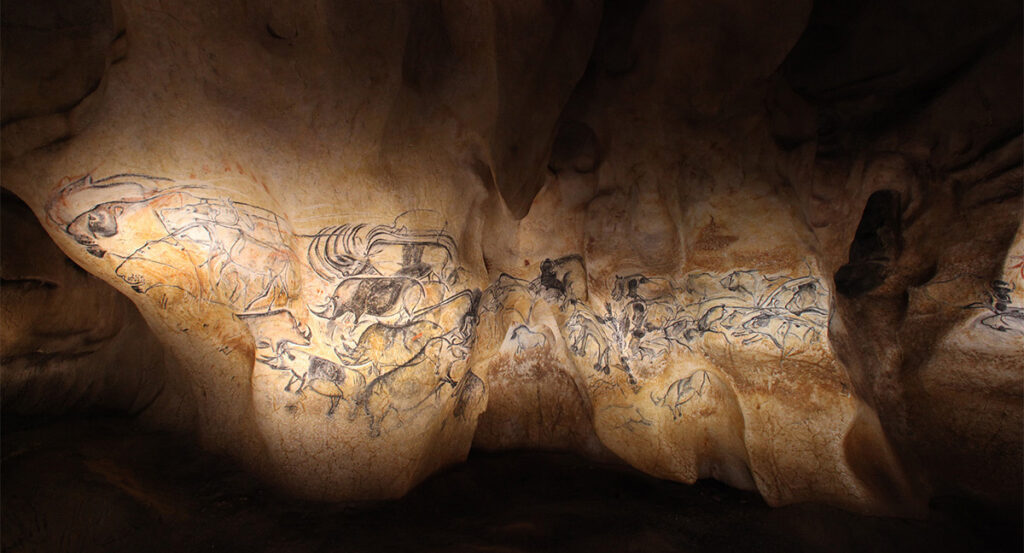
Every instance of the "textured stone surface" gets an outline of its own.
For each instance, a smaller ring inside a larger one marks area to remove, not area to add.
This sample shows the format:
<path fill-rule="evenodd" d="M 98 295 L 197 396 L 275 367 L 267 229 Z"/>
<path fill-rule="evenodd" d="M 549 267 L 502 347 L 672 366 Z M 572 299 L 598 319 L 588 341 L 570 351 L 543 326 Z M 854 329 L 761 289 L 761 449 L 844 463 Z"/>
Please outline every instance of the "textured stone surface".
<path fill-rule="evenodd" d="M 819 504 L 770 508 L 755 493 L 739 491 L 709 480 L 688 486 L 655 479 L 618 464 L 592 462 L 572 455 L 534 452 L 471 453 L 467 462 L 437 473 L 400 500 L 357 504 L 304 502 L 272 492 L 225 459 L 197 450 L 175 436 L 133 428 L 122 421 L 95 419 L 87 423 L 63 421 L 51 426 L 24 428 L 5 420 L 3 477 L 4 487 L 3 548 L 15 551 L 53 551 L 69 545 L 81 552 L 236 550 L 277 552 L 360 551 L 486 552 L 699 551 L 897 552 L 984 551 L 1015 553 L 1021 549 L 1020 518 L 955 497 L 934 501 L 926 521 L 859 515 Z"/>
<path fill-rule="evenodd" d="M 997 502 L 1019 503 L 1024 355 L 1024 236 L 1021 224 L 1020 6 L 1010 3 L 945 8 L 869 5 L 643 3 L 379 4 L 139 2 L 68 9 L 67 17 L 89 21 L 90 47 L 68 52 L 53 33 L 15 35 L 4 59 L 45 45 L 71 69 L 51 74 L 68 87 L 31 92 L 48 67 L 5 61 L 4 87 L 20 97 L 4 115 L 4 186 L 24 200 L 68 257 L 130 298 L 162 345 L 131 344 L 170 360 L 154 374 L 137 354 L 107 371 L 142 375 L 106 386 L 96 403 L 124 409 L 164 388 L 146 415 L 156 424 L 195 432 L 207 449 L 230 453 L 276 486 L 315 500 L 398 497 L 431 473 L 466 456 L 470 447 L 570 449 L 684 483 L 711 477 L 761 494 L 770 506 L 815 500 L 870 513 L 923 513 L 927 496 L 938 491 L 967 493 Z M 107 338 L 119 324 L 94 315 L 98 305 L 124 304 L 107 290 L 68 286 L 83 298 L 63 300 L 63 285 L 47 297 Z M 5 336 L 24 335 L 40 313 L 27 305 L 5 321 Z M 111 379 L 67 366 L 68 382 Z M 5 10 L 5 26 L 41 16 Z M 54 395 L 33 401 L 61 410 L 70 402 Z M 85 93 L 88 118 L 66 110 Z M 17 374 L 4 368 L 4 399 Z"/>

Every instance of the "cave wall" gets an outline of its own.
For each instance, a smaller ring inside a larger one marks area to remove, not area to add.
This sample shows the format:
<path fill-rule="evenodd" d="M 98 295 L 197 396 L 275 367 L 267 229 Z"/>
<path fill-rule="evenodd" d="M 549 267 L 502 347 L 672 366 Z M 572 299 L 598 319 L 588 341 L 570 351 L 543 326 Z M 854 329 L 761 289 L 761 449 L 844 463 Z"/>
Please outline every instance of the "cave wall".
<path fill-rule="evenodd" d="M 152 424 L 194 433 L 208 449 L 230 453 L 271 482 L 302 496 L 324 499 L 393 497 L 475 448 L 567 448 L 685 483 L 709 476 L 760 493 L 773 505 L 815 500 L 873 513 L 914 513 L 932 493 L 966 493 L 997 502 L 1020 502 L 1024 354 L 1024 233 L 1021 222 L 1021 9 L 1016 3 L 819 2 L 767 3 L 626 2 L 410 3 L 132 2 L 6 2 L 3 7 L 3 187 L 19 199 L 4 197 L 4 412 L 40 413 L 95 408 L 137 412 Z M 26 214 L 30 209 L 60 251 L 56 251 Z"/>

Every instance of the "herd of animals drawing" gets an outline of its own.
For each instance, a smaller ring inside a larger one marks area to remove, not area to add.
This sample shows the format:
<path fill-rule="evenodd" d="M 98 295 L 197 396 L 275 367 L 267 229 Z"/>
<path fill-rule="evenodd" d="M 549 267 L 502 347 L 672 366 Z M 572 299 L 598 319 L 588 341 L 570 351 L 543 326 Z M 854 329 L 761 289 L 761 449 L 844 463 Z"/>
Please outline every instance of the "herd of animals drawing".
<path fill-rule="evenodd" d="M 87 176 L 61 187 L 46 208 L 49 218 L 95 257 L 110 259 L 116 275 L 138 293 L 153 295 L 165 308 L 169 298 L 190 298 L 227 307 L 254 335 L 257 363 L 281 373 L 282 391 L 301 397 L 312 394 L 326 399 L 325 413 L 333 418 L 345 404 L 347 419 L 366 417 L 374 437 L 424 406 L 452 401 L 454 416 L 461 416 L 483 396 L 484 381 L 470 370 L 468 361 L 481 319 L 511 308 L 510 297 L 517 296 L 517 316 L 503 337 L 513 355 L 554 345 L 552 339 L 562 341 L 581 366 L 623 393 L 644 394 L 653 407 L 667 409 L 675 420 L 690 401 L 705 394 L 712 380 L 706 370 L 692 370 L 676 379 L 644 379 L 635 368 L 692 350 L 711 337 L 732 345 L 766 348 L 781 360 L 800 354 L 826 335 L 830 311 L 828 289 L 809 267 L 802 276 L 768 275 L 750 269 L 725 273 L 697 272 L 673 279 L 637 274 L 615 276 L 606 301 L 596 308 L 586 297 L 587 277 L 583 259 L 577 255 L 545 260 L 532 280 L 501 273 L 484 291 L 469 287 L 455 242 L 442 222 L 428 228 L 414 223 L 438 215 L 407 211 L 386 224 L 350 223 L 326 227 L 311 235 L 294 234 L 282 218 L 267 209 L 213 195 L 211 187 L 137 174 L 121 174 L 97 180 Z M 1021 308 L 1010 305 L 1009 285 L 1000 281 L 987 303 L 970 306 L 990 310 L 983 324 L 1000 331 L 1021 323 Z M 539 302 L 558 314 L 561 327 L 548 331 L 532 316 Z M 300 291 L 314 278 L 327 293 L 307 303 Z"/>

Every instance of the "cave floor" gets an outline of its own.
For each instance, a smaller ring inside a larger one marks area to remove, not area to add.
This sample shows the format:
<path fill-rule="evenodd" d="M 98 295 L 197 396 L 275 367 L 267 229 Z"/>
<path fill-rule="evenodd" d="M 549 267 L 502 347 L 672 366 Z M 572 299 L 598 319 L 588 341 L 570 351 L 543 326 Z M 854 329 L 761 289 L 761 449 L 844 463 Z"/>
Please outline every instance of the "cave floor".
<path fill-rule="evenodd" d="M 436 474 L 401 500 L 357 505 L 312 503 L 282 498 L 222 458 L 202 452 L 176 436 L 139 429 L 123 420 L 108 418 L 38 421 L 4 417 L 2 448 L 2 551 L 264 551 L 268 552 L 393 551 L 517 552 L 522 551 L 654 552 L 765 551 L 1022 551 L 1021 513 L 991 512 L 961 500 L 936 499 L 926 521 L 862 516 L 818 504 L 771 509 L 758 496 L 706 480 L 692 486 L 658 480 L 622 466 L 595 463 L 570 454 L 534 452 L 472 453 L 468 461 Z"/>

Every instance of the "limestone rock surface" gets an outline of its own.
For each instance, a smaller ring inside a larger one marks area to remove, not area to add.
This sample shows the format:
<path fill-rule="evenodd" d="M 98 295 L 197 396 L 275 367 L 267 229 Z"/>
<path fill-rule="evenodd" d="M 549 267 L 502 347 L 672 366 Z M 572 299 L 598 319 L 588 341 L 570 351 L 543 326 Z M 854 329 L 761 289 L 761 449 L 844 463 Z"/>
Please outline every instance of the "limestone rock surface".
<path fill-rule="evenodd" d="M 195 433 L 206 448 L 231 454 L 273 484 L 302 497 L 328 500 L 394 498 L 475 447 L 569 449 L 683 483 L 709 477 L 761 494 L 770 506 L 815 500 L 873 514 L 919 514 L 931 493 L 953 490 L 1000 502 L 1020 502 L 1024 365 L 1024 228 L 1022 222 L 1020 5 L 896 4 L 725 2 L 224 2 L 127 0 L 4 7 L 3 187 L 25 202 L 73 267 L 36 231 L 14 199 L 4 197 L 4 409 L 59 410 L 79 402 L 144 413 L 154 424 Z M 31 51 L 45 51 L 46 65 L 26 62 Z"/>

